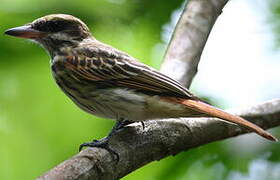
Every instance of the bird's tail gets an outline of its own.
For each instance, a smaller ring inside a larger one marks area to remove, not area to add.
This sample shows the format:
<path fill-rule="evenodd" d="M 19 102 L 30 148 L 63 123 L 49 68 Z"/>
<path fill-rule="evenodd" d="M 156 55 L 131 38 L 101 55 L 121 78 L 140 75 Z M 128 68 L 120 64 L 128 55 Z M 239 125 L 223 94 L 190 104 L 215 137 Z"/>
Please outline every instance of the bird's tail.
<path fill-rule="evenodd" d="M 182 104 L 195 111 L 197 111 L 201 113 L 209 115 L 213 117 L 217 117 L 230 122 L 237 124 L 250 130 L 269 140 L 274 141 L 278 141 L 277 138 L 276 138 L 269 133 L 264 130 L 258 126 L 238 116 L 233 115 L 217 108 L 207 104 L 199 100 L 193 99 L 180 99 L 176 98 L 177 103 L 178 103 Z"/>

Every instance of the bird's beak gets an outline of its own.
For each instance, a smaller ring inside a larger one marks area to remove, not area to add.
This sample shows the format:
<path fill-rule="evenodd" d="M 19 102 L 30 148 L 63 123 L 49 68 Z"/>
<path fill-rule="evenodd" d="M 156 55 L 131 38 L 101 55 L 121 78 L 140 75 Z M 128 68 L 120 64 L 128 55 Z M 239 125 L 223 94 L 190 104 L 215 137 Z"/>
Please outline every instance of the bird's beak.
<path fill-rule="evenodd" d="M 17 27 L 9 29 L 5 31 L 5 34 L 17 37 L 30 39 L 34 39 L 41 38 L 45 36 L 46 36 L 46 32 L 42 32 L 34 29 L 29 25 L 25 25 L 23 26 Z"/>

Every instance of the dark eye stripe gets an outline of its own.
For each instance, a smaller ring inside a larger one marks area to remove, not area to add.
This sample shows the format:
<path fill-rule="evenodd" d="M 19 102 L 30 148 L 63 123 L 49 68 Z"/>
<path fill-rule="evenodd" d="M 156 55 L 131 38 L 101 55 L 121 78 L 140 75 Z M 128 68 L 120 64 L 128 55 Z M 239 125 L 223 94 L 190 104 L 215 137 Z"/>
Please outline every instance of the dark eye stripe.
<path fill-rule="evenodd" d="M 67 29 L 72 26 L 73 26 L 73 23 L 72 23 L 68 21 L 59 20 L 55 20 L 47 21 L 41 20 L 39 21 L 34 23 L 33 28 L 39 30 L 39 31 L 50 32 L 57 32 Z"/>

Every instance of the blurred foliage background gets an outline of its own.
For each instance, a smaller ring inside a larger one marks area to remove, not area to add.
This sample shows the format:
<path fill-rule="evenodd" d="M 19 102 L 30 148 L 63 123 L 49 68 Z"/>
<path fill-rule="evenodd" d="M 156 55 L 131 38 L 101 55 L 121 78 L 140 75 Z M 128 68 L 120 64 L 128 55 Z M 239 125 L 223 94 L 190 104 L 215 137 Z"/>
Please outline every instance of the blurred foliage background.
<path fill-rule="evenodd" d="M 20 179 L 24 180 L 33 179 L 59 163 L 77 153 L 79 144 L 89 141 L 95 138 L 102 138 L 107 134 L 113 125 L 113 121 L 92 116 L 78 109 L 56 86 L 50 74 L 48 55 L 37 45 L 25 40 L 0 35 L 0 160 L 0 179 L 16 180 Z M 163 37 L 162 32 L 166 31 L 166 25 L 170 23 L 171 18 L 182 6 L 183 0 L 164 1 L 160 0 L 83 0 L 79 1 L 69 0 L 0 0 L 1 4 L 0 11 L 0 32 L 4 32 L 6 29 L 24 24 L 44 15 L 55 13 L 67 13 L 78 17 L 87 23 L 96 38 L 130 54 L 155 68 L 159 68 L 165 49 L 167 40 Z M 148 180 L 165 179 L 163 180 L 184 179 L 194 180 L 199 179 L 280 179 L 280 150 L 279 145 L 265 142 L 260 145 L 258 140 L 249 143 L 234 138 L 222 142 L 212 143 L 165 159 L 158 162 L 153 162 L 122 179 L 129 180 L 143 179 Z M 278 27 L 280 12 L 279 0 L 271 4 L 270 24 L 276 37 L 280 37 Z M 252 143 L 251 150 L 247 149 Z M 274 45 L 278 47 L 279 43 Z"/>

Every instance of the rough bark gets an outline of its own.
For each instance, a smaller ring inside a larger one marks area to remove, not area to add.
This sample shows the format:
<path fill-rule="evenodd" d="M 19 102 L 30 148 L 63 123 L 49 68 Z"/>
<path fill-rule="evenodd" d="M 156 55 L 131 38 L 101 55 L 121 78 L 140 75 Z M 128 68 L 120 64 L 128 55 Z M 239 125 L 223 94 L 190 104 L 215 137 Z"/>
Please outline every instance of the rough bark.
<path fill-rule="evenodd" d="M 118 131 L 112 138 L 109 146 L 119 154 L 119 163 L 108 151 L 98 148 L 88 148 L 68 160 L 63 162 L 43 175 L 37 178 L 37 180 L 90 180 L 88 179 L 109 180 L 118 179 L 154 160 L 158 160 L 201 145 L 246 133 L 247 131 L 235 125 L 226 123 L 214 118 L 182 118 L 178 119 L 169 119 L 145 122 L 145 128 L 143 129 L 141 123 L 134 123 Z M 218 16 L 227 2 L 227 0 L 190 0 L 186 6 L 174 32 L 173 36 L 168 48 L 162 68 L 162 72 L 178 80 L 188 87 L 196 73 L 201 54 L 210 32 Z M 244 109 L 237 109 L 230 111 L 243 117 L 252 122 L 257 124 L 265 129 L 275 127 L 280 125 L 280 99 L 279 99 Z M 260 139 L 260 141 L 265 141 L 265 139 Z"/>
<path fill-rule="evenodd" d="M 96 148 L 87 148 L 75 156 L 65 161 L 48 172 L 44 175 L 38 178 L 38 180 L 97 180 L 109 180 L 118 179 L 141 167 L 150 162 L 164 158 L 170 155 L 174 155 L 180 152 L 215 141 L 224 139 L 248 132 L 235 125 L 223 122 L 214 118 L 181 118 L 179 119 L 170 119 L 145 122 L 145 130 L 140 123 L 135 123 L 120 130 L 113 136 L 110 143 L 110 147 L 118 153 L 120 158 L 119 163 L 107 150 Z M 275 127 L 280 125 L 280 99 L 271 101 L 245 109 L 235 109 L 236 114 L 241 116 L 252 122 L 257 124 L 265 129 Z M 267 141 L 260 137 L 259 141 Z"/>

